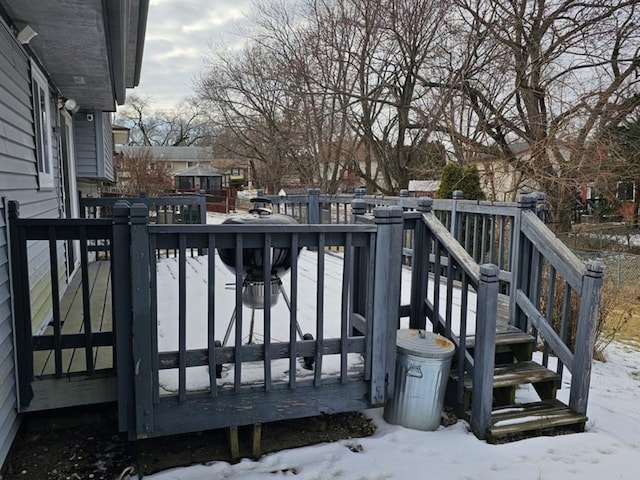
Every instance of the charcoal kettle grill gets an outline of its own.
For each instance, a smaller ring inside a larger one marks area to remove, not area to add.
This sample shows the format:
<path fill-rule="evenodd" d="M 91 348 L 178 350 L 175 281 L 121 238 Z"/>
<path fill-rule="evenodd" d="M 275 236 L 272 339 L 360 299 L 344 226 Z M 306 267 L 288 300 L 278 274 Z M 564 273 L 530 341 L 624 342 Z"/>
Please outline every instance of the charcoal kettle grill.
<path fill-rule="evenodd" d="M 281 278 L 291 267 L 293 255 L 299 255 L 299 250 L 293 252 L 291 248 L 271 247 L 271 269 L 269 273 L 270 280 L 269 284 L 265 286 L 264 257 L 264 250 L 260 248 L 244 248 L 242 254 L 242 304 L 251 309 L 251 318 L 248 344 L 255 343 L 254 327 L 255 323 L 255 311 L 265 309 L 264 301 L 266 288 L 270 288 L 271 302 L 269 308 L 276 305 L 281 294 L 290 312 L 291 308 L 290 300 L 283 286 Z M 289 216 L 273 212 L 272 203 L 268 198 L 256 197 L 250 200 L 252 206 L 247 214 L 234 216 L 225 220 L 222 224 L 269 225 L 289 225 L 298 223 L 295 219 Z M 235 273 L 239 267 L 236 263 L 236 250 L 232 248 L 217 248 L 220 259 L 231 272 Z M 238 306 L 235 306 L 227 327 L 222 345 L 226 346 L 236 320 Z M 296 319 L 296 330 L 301 340 L 313 339 L 312 335 L 308 333 L 304 334 Z M 314 357 L 304 357 L 304 365 L 308 370 L 312 368 Z"/>

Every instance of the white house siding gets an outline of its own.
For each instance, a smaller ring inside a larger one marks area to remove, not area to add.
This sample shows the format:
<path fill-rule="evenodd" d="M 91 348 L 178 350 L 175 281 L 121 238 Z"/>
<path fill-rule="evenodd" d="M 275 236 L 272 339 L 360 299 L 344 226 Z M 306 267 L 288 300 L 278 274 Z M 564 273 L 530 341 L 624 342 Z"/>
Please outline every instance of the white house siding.
<path fill-rule="evenodd" d="M 12 311 L 7 228 L 5 202 L 12 199 L 20 203 L 20 217 L 59 217 L 61 209 L 58 151 L 58 139 L 52 139 L 54 179 L 54 188 L 39 190 L 38 185 L 29 60 L 24 50 L 16 42 L 13 35 L 0 18 L 0 196 L 3 201 L 0 210 L 0 464 L 4 461 L 19 424 L 19 418 L 16 412 L 16 393 L 12 322 Z M 33 306 L 44 318 L 46 306 L 51 304 L 50 293 L 45 286 L 49 279 L 47 245 L 37 244 L 30 249 L 29 257 L 34 263 L 30 269 L 33 273 L 32 284 L 34 288 Z M 64 257 L 64 246 L 61 242 L 58 252 L 61 261 Z M 52 104 L 52 112 L 58 112 Z M 53 101 L 57 98 L 52 94 Z"/>

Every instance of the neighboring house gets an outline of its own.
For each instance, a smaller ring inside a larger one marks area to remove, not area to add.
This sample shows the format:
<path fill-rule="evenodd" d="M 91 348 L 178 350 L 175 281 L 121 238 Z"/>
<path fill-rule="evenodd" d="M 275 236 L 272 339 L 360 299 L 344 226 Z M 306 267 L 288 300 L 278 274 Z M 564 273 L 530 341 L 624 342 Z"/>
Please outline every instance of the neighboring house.
<path fill-rule="evenodd" d="M 146 152 L 150 154 L 154 161 L 166 163 L 169 167 L 171 172 L 175 173 L 191 167 L 199 166 L 208 166 L 213 167 L 213 157 L 212 149 L 208 147 L 188 146 L 120 146 L 116 145 L 115 152 L 130 155 L 137 155 Z"/>
<path fill-rule="evenodd" d="M 0 359 L 0 464 L 4 461 L 19 424 L 13 345 L 13 325 L 24 320 L 13 317 L 6 201 L 19 201 L 21 217 L 63 218 L 78 217 L 78 193 L 96 193 L 103 184 L 115 181 L 110 117 L 116 106 L 125 102 L 125 89 L 135 87 L 139 81 L 148 5 L 148 0 L 62 2 L 47 0 L 0 0 L 0 197 Z M 36 329 L 51 316 L 51 289 L 37 287 L 50 281 L 48 254 L 42 255 L 41 248 L 31 247 L 29 258 L 41 258 L 41 265 L 35 265 L 29 273 L 33 288 L 31 302 L 35 318 L 31 328 Z M 78 250 L 71 242 L 58 242 L 59 271 L 55 273 L 63 289 L 78 267 Z"/>
<path fill-rule="evenodd" d="M 526 179 L 521 171 L 514 165 L 507 160 L 493 155 L 484 155 L 470 159 L 468 163 L 476 166 L 480 179 L 481 187 L 487 199 L 491 201 L 504 201 L 513 202 L 519 194 L 529 193 L 539 190 Z M 524 143 L 516 143 L 511 146 L 511 150 L 520 161 L 525 162 L 530 158 L 530 153 L 529 146 Z"/>
<path fill-rule="evenodd" d="M 575 219 L 583 220 L 594 219 L 598 221 L 617 220 L 628 222 L 632 222 L 639 213 L 639 182 L 629 178 L 621 178 L 608 186 L 604 185 L 597 185 L 592 182 L 580 188 L 579 197 L 579 202 L 576 206 L 580 216 Z"/>

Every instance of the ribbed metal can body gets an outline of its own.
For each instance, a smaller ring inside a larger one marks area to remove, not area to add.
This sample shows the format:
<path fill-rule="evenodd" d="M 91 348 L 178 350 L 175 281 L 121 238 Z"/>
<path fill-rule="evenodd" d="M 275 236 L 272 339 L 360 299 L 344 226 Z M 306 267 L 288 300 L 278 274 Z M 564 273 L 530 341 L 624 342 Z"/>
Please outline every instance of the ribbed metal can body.
<path fill-rule="evenodd" d="M 389 393 L 384 409 L 384 417 L 387 422 L 418 430 L 435 430 L 440 424 L 450 367 L 455 348 L 449 340 L 439 335 L 419 330 L 399 330 L 398 335 L 394 388 Z"/>

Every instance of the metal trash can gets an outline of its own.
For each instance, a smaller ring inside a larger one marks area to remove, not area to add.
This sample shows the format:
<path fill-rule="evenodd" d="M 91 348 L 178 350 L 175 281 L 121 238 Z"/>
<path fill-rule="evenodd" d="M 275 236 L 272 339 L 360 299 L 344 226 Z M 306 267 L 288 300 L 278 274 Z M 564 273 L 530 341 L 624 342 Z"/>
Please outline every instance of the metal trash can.
<path fill-rule="evenodd" d="M 455 350 L 454 344 L 443 336 L 421 330 L 410 329 L 397 331 L 397 354 L 395 372 L 395 389 L 386 401 L 384 409 L 384 418 L 387 422 L 418 430 L 435 430 L 440 424 L 445 394 L 451 363 Z"/>

